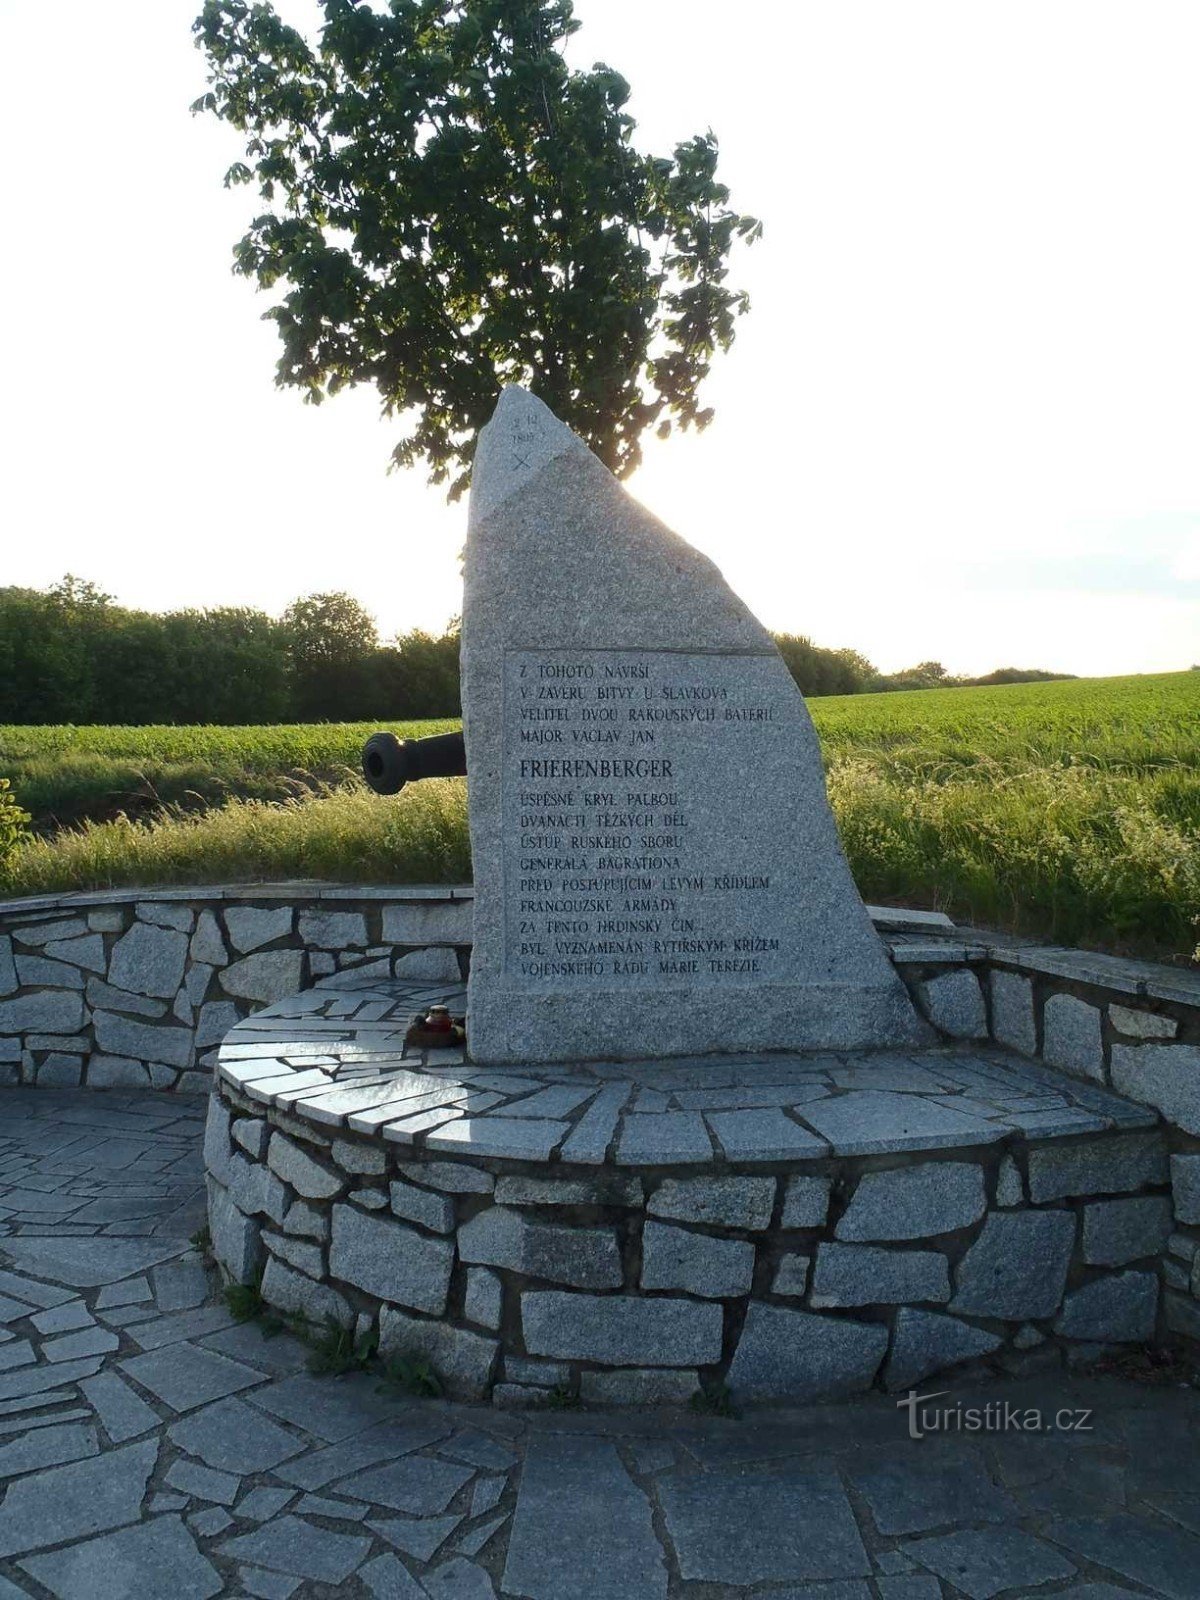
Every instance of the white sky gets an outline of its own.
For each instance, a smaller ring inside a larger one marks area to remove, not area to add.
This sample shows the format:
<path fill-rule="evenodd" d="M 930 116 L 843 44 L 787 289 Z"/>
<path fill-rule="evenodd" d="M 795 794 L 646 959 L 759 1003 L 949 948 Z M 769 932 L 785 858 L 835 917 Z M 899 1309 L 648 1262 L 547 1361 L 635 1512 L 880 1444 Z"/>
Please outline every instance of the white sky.
<path fill-rule="evenodd" d="M 1097 674 L 1182 668 L 1200 659 L 1200 17 L 1195 0 L 844 0 L 577 0 L 576 63 L 605 59 L 631 80 L 639 143 L 658 152 L 711 124 L 735 205 L 764 219 L 765 237 L 735 268 L 755 303 L 706 393 L 719 415 L 706 434 L 650 446 L 632 491 L 709 555 L 768 625 L 859 648 L 886 670 L 934 657 L 963 673 L 1014 663 Z M 220 175 L 241 150 L 233 132 L 186 111 L 204 81 L 189 29 L 200 0 L 59 0 L 52 17 L 30 0 L 0 0 L 0 139 L 7 246 L 0 253 L 6 380 L 0 406 L 0 582 L 44 586 L 71 569 L 140 607 L 250 603 L 275 612 L 300 593 L 345 588 L 367 603 L 385 632 L 441 624 L 457 609 L 465 507 L 448 508 L 420 473 L 385 475 L 393 435 L 367 390 L 313 408 L 273 386 L 276 333 L 259 319 L 267 301 L 228 269 L 251 192 L 225 193 Z M 312 15 L 311 0 L 284 0 L 289 20 Z"/>

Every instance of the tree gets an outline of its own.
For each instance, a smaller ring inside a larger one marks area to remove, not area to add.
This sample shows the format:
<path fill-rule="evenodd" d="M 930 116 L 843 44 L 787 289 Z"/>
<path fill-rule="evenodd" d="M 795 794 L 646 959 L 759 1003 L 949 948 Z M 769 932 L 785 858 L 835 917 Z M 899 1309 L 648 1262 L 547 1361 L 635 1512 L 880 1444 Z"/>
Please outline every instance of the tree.
<path fill-rule="evenodd" d="M 859 653 L 849 649 L 831 649 L 815 645 L 807 636 L 777 634 L 772 637 L 793 678 L 804 695 L 813 696 L 861 693 L 876 689 L 880 676 L 872 663 Z"/>
<path fill-rule="evenodd" d="M 414 630 L 396 639 L 394 644 L 379 651 L 375 661 L 376 703 L 383 717 L 433 717 L 458 716 L 461 711 L 460 662 L 460 631 L 452 624 L 440 637 L 434 637 L 421 630 Z"/>
<path fill-rule="evenodd" d="M 316 403 L 350 385 L 375 383 L 387 417 L 404 412 L 406 430 L 392 452 L 395 467 L 424 461 L 454 499 L 467 487 L 473 442 L 505 382 L 529 385 L 621 477 L 637 467 L 644 430 L 707 425 L 698 394 L 717 349 L 727 349 L 749 300 L 725 283 L 734 240 L 758 238 L 760 224 L 728 208 L 728 190 L 716 180 L 717 142 L 711 131 L 679 144 L 669 159 L 635 151 L 626 80 L 605 65 L 573 73 L 560 48 L 577 27 L 570 0 L 389 0 L 385 10 L 363 0 L 322 0 L 325 23 L 315 46 L 281 20 L 269 2 L 208 0 L 194 27 L 209 66 L 209 90 L 192 108 L 214 113 L 247 136 L 247 159 L 228 170 L 226 184 L 256 183 L 266 205 L 235 249 L 235 271 L 286 294 L 269 312 L 284 341 L 276 379 Z"/>
<path fill-rule="evenodd" d="M 299 599 L 287 608 L 281 621 L 287 638 L 295 706 L 302 717 L 336 719 L 349 716 L 369 691 L 370 663 L 378 647 L 377 625 L 357 600 L 344 593 L 320 593 Z"/>
<path fill-rule="evenodd" d="M 342 592 L 316 594 L 297 599 L 284 612 L 282 622 L 288 632 L 291 657 L 299 666 L 324 669 L 354 661 L 378 647 L 376 623 L 356 599 Z"/>
<path fill-rule="evenodd" d="M 67 612 L 92 614 L 104 611 L 114 603 L 114 596 L 102 591 L 94 582 L 67 572 L 59 582 L 50 586 L 47 593 Z"/>
<path fill-rule="evenodd" d="M 184 610 L 167 613 L 159 619 L 168 647 L 171 666 L 169 685 L 172 722 L 224 724 L 269 723 L 285 720 L 290 711 L 288 656 L 284 647 L 285 631 L 266 614 L 249 607 L 220 607 L 202 611 Z"/>
<path fill-rule="evenodd" d="M 0 588 L 0 723 L 29 724 L 87 721 L 91 706 L 91 681 L 85 640 L 81 630 L 52 594 L 13 586 Z"/>

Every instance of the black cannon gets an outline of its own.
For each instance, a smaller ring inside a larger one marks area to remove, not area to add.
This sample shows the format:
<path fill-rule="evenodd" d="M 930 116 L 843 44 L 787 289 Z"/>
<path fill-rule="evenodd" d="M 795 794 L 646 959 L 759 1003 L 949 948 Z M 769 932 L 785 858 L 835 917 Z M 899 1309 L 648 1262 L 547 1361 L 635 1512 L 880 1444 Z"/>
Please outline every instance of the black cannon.
<path fill-rule="evenodd" d="M 371 789 L 382 795 L 397 794 L 407 783 L 426 778 L 465 776 L 467 769 L 463 733 L 457 732 L 413 740 L 400 740 L 386 730 L 372 734 L 363 747 L 362 766 L 365 779 Z"/>

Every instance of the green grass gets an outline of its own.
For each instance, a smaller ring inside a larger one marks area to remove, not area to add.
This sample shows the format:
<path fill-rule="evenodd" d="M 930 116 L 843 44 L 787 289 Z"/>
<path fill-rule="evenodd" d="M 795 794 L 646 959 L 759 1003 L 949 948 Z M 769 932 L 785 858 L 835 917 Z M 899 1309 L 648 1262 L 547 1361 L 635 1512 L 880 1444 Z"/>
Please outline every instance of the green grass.
<path fill-rule="evenodd" d="M 279 802 L 353 780 L 359 771 L 361 745 L 379 723 L 347 723 L 225 727 L 203 726 L 85 727 L 0 725 L 0 774 L 9 776 L 20 803 L 31 813 L 37 830 L 50 833 L 75 821 L 104 820 L 118 814 L 151 817 L 170 805 L 181 811 L 202 811 L 236 797 Z M 394 724 L 398 737 L 419 737 L 457 728 L 455 719 Z"/>
<path fill-rule="evenodd" d="M 830 795 L 848 857 L 864 896 L 949 910 L 965 920 L 1061 940 L 1159 954 L 1190 954 L 1200 931 L 1200 672 L 825 699 L 811 703 L 829 774 Z"/>
<path fill-rule="evenodd" d="M 1200 671 L 1168 674 L 821 698 L 810 702 L 827 762 L 848 754 L 866 755 L 918 774 L 961 777 L 974 769 L 987 782 L 999 771 L 1009 773 L 1082 764 L 1099 770 L 1141 773 L 1178 767 L 1200 771 Z"/>
<path fill-rule="evenodd" d="M 831 698 L 810 702 L 828 769 L 831 800 L 859 888 L 871 899 L 946 909 L 962 919 L 1076 943 L 1180 956 L 1194 951 L 1200 920 L 1200 672 L 1167 675 Z M 389 801 L 368 793 L 355 775 L 358 749 L 372 724 L 324 725 L 288 728 L 0 728 L 0 769 L 46 832 L 20 849 L 0 875 L 0 892 L 20 894 L 75 887 L 313 877 L 353 882 L 453 882 L 470 878 L 463 780 L 426 782 Z M 121 774 L 155 772 L 191 789 L 121 809 Z M 408 736 L 447 730 L 453 722 L 403 726 Z M 80 825 L 51 831 L 54 817 L 84 816 Z M 86 788 L 94 779 L 104 803 L 89 810 Z M 197 772 L 214 785 L 208 802 Z"/>
<path fill-rule="evenodd" d="M 353 882 L 461 883 L 471 878 L 464 779 L 426 781 L 406 792 L 401 802 L 384 801 L 357 783 L 275 803 L 238 799 L 194 816 L 169 809 L 155 819 L 90 822 L 48 838 L 36 838 L 19 849 L 7 868 L 0 868 L 0 887 L 6 895 L 31 894 L 82 886 L 209 883 L 315 878 Z"/>
<path fill-rule="evenodd" d="M 237 1322 L 247 1322 L 261 1317 L 267 1308 L 262 1298 L 260 1287 L 257 1283 L 248 1285 L 232 1283 L 225 1286 L 223 1295 L 227 1308 Z"/>

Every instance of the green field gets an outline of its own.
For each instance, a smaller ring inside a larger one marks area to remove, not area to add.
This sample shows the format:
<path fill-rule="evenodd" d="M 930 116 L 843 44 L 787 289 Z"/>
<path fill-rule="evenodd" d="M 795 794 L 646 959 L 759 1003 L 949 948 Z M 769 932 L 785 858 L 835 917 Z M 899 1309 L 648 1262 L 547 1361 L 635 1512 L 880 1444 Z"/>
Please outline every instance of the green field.
<path fill-rule="evenodd" d="M 940 908 L 978 923 L 1108 947 L 1187 956 L 1195 949 L 1200 925 L 1200 672 L 1165 675 L 812 699 L 843 843 L 861 889 L 868 898 Z M 50 728 L 0 727 L 0 766 L 39 831 L 0 871 L 0 887 L 8 894 L 107 884 L 312 876 L 355 881 L 454 881 L 470 874 L 462 780 L 426 783 L 389 802 L 370 795 L 357 779 L 358 750 L 371 724 L 323 724 L 269 727 Z M 400 725 L 408 735 L 445 731 L 451 722 Z"/>
<path fill-rule="evenodd" d="M 361 747 L 377 723 L 320 723 L 232 727 L 206 726 L 0 726 L 0 776 L 8 776 L 21 803 L 32 815 L 38 832 L 53 833 L 70 824 L 122 814 L 138 818 L 170 806 L 203 811 L 232 797 L 279 801 L 347 783 L 357 777 Z M 416 737 L 457 728 L 455 719 L 393 724 L 399 737 Z"/>

